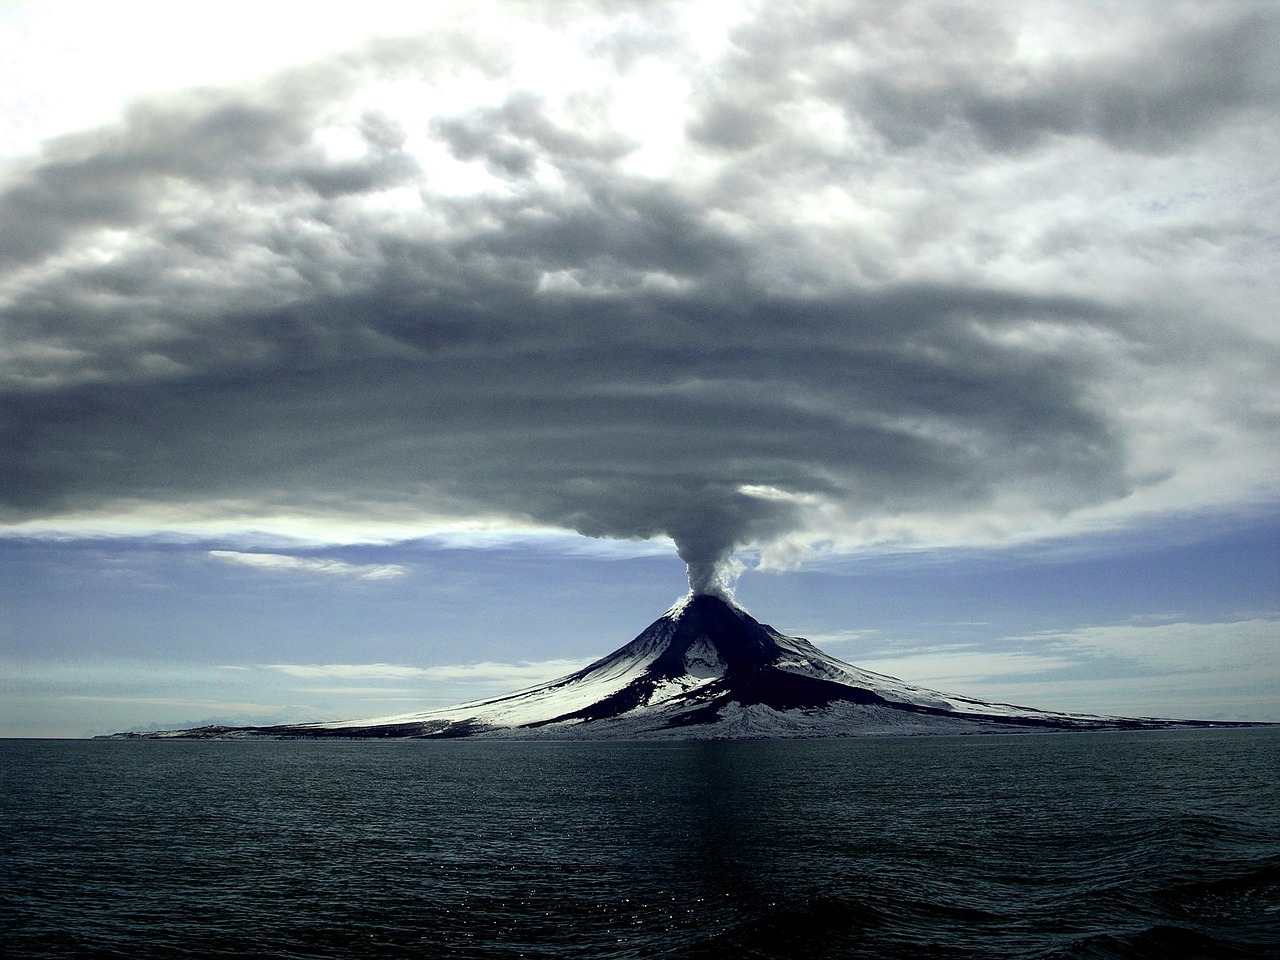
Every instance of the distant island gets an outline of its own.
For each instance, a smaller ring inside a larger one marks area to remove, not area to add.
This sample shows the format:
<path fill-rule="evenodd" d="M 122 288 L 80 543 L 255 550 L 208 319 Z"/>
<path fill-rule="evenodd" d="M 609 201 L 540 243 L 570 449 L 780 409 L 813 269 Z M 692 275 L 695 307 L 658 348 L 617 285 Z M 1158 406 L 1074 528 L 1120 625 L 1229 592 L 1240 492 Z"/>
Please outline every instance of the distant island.
<path fill-rule="evenodd" d="M 614 740 L 619 739 L 739 739 L 898 736 L 1017 732 L 1130 730 L 1263 725 L 1255 723 L 1120 717 L 1060 713 L 945 694 L 855 667 L 831 656 L 804 639 L 785 636 L 721 595 L 690 593 L 627 644 L 573 674 L 511 694 L 432 711 L 362 720 L 246 727 L 219 726 L 112 734 L 109 739 L 340 739 L 445 738 Z"/>

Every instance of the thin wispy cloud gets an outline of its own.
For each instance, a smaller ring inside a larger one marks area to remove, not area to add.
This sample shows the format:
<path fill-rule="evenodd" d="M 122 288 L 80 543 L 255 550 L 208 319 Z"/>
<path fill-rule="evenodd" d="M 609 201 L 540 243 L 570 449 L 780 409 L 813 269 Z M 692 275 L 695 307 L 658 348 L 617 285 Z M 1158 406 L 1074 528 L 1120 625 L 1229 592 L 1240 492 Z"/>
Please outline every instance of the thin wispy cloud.
<path fill-rule="evenodd" d="M 361 580 L 384 580 L 402 577 L 408 572 L 404 566 L 392 564 L 355 564 L 335 559 L 302 557 L 271 553 L 257 553 L 223 550 L 210 550 L 207 555 L 221 562 L 274 572 L 292 572 L 349 578 Z"/>
<path fill-rule="evenodd" d="M 1147 670 L 1162 673 L 1193 673 L 1225 668 L 1259 671 L 1258 677 L 1274 680 L 1274 689 L 1280 690 L 1280 661 L 1275 654 L 1280 639 L 1280 619 L 1273 617 L 1226 622 L 1202 623 L 1197 622 L 1149 623 L 1092 626 L 1065 633 L 1046 633 L 1041 639 L 1086 656 L 1122 658 Z"/>
<path fill-rule="evenodd" d="M 389 680 L 400 681 L 425 677 L 425 668 L 379 663 L 375 664 L 334 664 L 318 665 L 296 664 L 268 664 L 266 668 L 289 676 L 306 679 L 377 680 Z"/>
<path fill-rule="evenodd" d="M 421 667 L 380 663 L 368 664 L 269 664 L 265 668 L 292 677 L 308 680 L 340 680 L 354 682 L 386 681 L 399 682 L 411 680 L 477 684 L 487 686 L 522 686 L 557 678 L 583 667 L 586 661 L 569 659 L 553 659 L 533 662 L 504 663 L 488 661 L 475 663 Z"/>
<path fill-rule="evenodd" d="M 206 700 L 177 697 L 119 696 L 84 694 L 68 694 L 62 699 L 94 702 L 144 706 L 170 707 L 184 709 L 215 709 L 242 714 L 254 715 L 277 714 L 281 709 L 280 704 L 267 704 L 221 700 Z"/>
<path fill-rule="evenodd" d="M 904 644 L 872 647 L 856 659 L 860 666 L 945 689 L 964 690 L 998 697 L 1001 686 L 1071 690 L 1111 674 L 1121 676 L 1132 688 L 1181 682 L 1179 677 L 1202 683 L 1207 698 L 1214 684 L 1236 689 L 1280 690 L 1280 663 L 1274 655 L 1280 636 L 1280 620 L 1270 617 L 1223 622 L 1131 623 L 1087 626 L 1068 631 L 1049 631 L 999 640 L 997 649 L 969 644 Z"/>
<path fill-rule="evenodd" d="M 895 676 L 910 676 L 914 681 L 951 690 L 968 690 L 978 683 L 997 681 L 1012 676 L 1021 677 L 1038 676 L 1062 671 L 1079 665 L 1079 659 L 1068 656 L 1022 651 L 990 651 L 957 644 L 905 651 L 892 657 L 874 656 L 858 659 L 858 664 L 868 669 Z"/>

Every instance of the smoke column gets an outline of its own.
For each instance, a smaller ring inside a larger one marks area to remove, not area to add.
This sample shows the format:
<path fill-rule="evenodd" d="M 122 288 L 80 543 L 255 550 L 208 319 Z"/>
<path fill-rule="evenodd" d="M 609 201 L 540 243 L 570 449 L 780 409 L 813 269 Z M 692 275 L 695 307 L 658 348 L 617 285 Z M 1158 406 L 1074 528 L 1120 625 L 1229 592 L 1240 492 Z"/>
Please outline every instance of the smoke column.
<path fill-rule="evenodd" d="M 691 544 L 677 541 L 677 549 L 680 556 L 686 563 L 690 588 L 694 595 L 708 594 L 727 600 L 732 600 L 729 572 L 726 567 L 733 549 L 732 545 L 712 550 L 698 549 L 703 545 L 698 543 Z"/>
<path fill-rule="evenodd" d="M 799 523 L 795 505 L 780 498 L 748 494 L 740 487 L 709 484 L 688 494 L 668 518 L 664 527 L 675 543 L 680 558 L 686 563 L 691 591 L 695 595 L 709 594 L 733 601 L 732 583 L 740 569 L 731 559 L 735 549 L 746 544 L 766 542 Z"/>

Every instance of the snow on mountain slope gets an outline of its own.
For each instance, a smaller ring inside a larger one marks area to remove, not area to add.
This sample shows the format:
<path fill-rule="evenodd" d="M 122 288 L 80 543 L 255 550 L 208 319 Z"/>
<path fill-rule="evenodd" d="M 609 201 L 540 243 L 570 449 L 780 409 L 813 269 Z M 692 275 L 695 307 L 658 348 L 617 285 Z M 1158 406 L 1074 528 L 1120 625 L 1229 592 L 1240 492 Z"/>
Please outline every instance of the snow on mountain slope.
<path fill-rule="evenodd" d="M 806 640 L 783 635 L 732 603 L 710 594 L 684 597 L 629 643 L 573 674 L 507 695 L 431 711 L 354 721 L 242 728 L 213 727 L 154 734 L 163 737 L 451 737 L 605 739 L 865 736 L 1027 730 L 1127 729 L 1166 726 L 1185 722 L 1063 714 L 945 694 L 852 666 L 825 653 Z"/>

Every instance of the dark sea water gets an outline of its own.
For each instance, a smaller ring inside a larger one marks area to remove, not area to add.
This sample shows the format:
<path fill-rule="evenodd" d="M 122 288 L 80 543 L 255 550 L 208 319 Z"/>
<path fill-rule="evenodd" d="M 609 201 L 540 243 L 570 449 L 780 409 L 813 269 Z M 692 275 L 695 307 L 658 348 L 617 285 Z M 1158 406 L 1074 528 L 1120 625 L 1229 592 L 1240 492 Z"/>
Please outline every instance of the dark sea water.
<path fill-rule="evenodd" d="M 1280 958 L 1280 730 L 1253 729 L 858 741 L 633 743 L 0 741 L 0 953 L 7 957 L 1016 958 Z"/>

